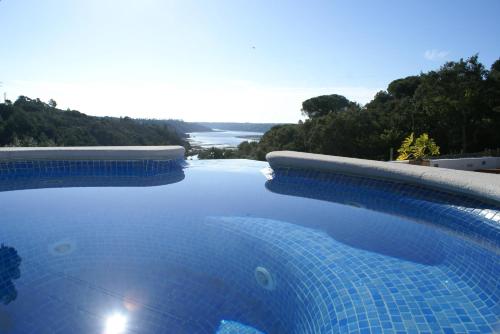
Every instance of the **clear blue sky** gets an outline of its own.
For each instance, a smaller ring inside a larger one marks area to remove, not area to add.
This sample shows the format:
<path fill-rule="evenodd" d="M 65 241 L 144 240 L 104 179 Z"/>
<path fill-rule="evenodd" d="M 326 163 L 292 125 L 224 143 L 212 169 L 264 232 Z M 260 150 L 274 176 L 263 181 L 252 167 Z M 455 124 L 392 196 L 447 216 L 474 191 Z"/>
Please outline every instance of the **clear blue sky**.
<path fill-rule="evenodd" d="M 54 98 L 61 107 L 77 109 L 87 114 L 157 118 L 180 118 L 191 121 L 231 121 L 296 122 L 300 117 L 300 103 L 305 98 L 328 93 L 339 93 L 361 103 L 367 103 L 378 90 L 385 89 L 391 80 L 437 68 L 447 60 L 453 60 L 479 53 L 481 61 L 487 66 L 500 57 L 500 1 L 446 1 L 442 0 L 416 1 L 300 1 L 118 0 L 0 0 L 0 25 L 2 40 L 0 47 L 0 80 L 9 97 L 13 99 L 20 94 L 44 99 Z"/>

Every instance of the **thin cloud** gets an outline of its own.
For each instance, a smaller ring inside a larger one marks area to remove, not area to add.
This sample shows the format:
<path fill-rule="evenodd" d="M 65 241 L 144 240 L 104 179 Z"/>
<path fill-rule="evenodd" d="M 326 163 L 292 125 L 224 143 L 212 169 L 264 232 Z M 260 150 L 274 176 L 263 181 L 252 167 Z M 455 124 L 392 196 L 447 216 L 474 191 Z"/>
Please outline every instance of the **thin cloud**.
<path fill-rule="evenodd" d="M 424 56 L 427 60 L 434 61 L 442 60 L 446 58 L 449 54 L 449 52 L 448 51 L 433 49 L 431 50 L 426 50 L 424 54 Z"/>

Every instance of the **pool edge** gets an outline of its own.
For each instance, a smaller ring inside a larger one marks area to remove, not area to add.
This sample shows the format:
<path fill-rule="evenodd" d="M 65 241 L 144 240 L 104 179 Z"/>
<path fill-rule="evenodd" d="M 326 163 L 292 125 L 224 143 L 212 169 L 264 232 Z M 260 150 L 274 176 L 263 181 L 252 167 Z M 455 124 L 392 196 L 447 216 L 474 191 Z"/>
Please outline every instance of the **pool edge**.
<path fill-rule="evenodd" d="M 493 174 L 489 174 L 466 171 L 446 169 L 405 164 L 395 164 L 387 162 L 343 157 L 291 151 L 275 151 L 267 154 L 266 159 L 272 168 L 293 168 L 318 170 L 383 179 L 419 185 L 454 193 L 465 195 L 496 204 L 500 204 L 500 177 Z"/>
<path fill-rule="evenodd" d="M 0 161 L 21 160 L 160 160 L 183 159 L 185 151 L 184 147 L 180 146 L 93 146 L 89 147 L 12 147 L 0 148 Z"/>

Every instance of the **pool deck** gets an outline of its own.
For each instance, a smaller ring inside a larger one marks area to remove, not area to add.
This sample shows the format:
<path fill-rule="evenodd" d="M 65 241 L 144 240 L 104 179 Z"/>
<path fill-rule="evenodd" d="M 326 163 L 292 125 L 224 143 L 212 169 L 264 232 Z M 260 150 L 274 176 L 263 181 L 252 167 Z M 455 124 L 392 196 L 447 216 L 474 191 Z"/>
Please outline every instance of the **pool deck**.
<path fill-rule="evenodd" d="M 183 159 L 185 150 L 182 146 L 95 146 L 93 147 L 14 147 L 0 148 L 0 161 L 3 160 L 160 160 Z"/>
<path fill-rule="evenodd" d="M 272 168 L 292 168 L 320 170 L 367 177 L 387 179 L 393 181 L 414 184 L 455 193 L 459 193 L 497 204 L 500 204 L 500 175 L 431 167 L 403 164 L 396 164 L 387 162 L 316 154 L 287 151 L 275 151 L 267 154 L 266 158 Z"/>

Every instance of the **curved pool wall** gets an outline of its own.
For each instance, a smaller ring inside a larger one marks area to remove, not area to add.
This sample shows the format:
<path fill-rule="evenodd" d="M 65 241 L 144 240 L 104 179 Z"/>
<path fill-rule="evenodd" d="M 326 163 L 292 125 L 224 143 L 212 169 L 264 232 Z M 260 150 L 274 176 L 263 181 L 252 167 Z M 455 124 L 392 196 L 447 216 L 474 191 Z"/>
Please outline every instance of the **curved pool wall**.
<path fill-rule="evenodd" d="M 459 277 L 467 277 L 465 282 L 490 309 L 488 313 L 490 324 L 479 328 L 464 327 L 464 331 L 495 332 L 500 329 L 500 286 L 494 277 L 500 277 L 500 177 L 469 172 L 431 169 L 427 167 L 394 165 L 382 162 L 286 151 L 269 153 L 266 157 L 272 168 L 272 176 L 266 184 L 266 188 L 276 193 L 348 205 L 407 218 L 417 223 L 439 228 L 451 238 L 444 242 L 442 237 L 435 238 L 419 233 L 416 224 L 410 234 L 390 233 L 390 229 L 375 224 L 367 230 L 365 226 L 350 224 L 348 231 L 334 225 L 323 227 L 326 233 L 336 240 L 357 248 L 429 266 L 445 268 Z M 333 297 L 337 314 L 343 311 L 343 306 L 351 300 L 353 291 L 344 290 Z M 379 243 L 373 244 L 362 239 L 366 236 L 386 241 L 387 247 Z M 466 241 L 467 248 L 462 243 L 451 242 L 457 237 Z M 426 293 L 433 284 L 429 279 L 429 286 L 417 289 Z M 462 319 L 463 310 L 455 309 L 457 319 Z M 430 327 L 434 331 L 443 331 L 443 325 Z M 343 281 L 356 280 L 356 273 Z M 443 282 L 435 281 L 433 287 L 438 287 Z M 400 271 L 398 275 L 405 276 L 407 272 Z M 417 254 L 412 249 L 421 249 Z M 399 309 L 400 300 L 394 310 Z M 450 311 L 454 307 L 448 304 Z M 427 310 L 434 309 L 428 305 Z M 380 307 L 385 305 L 380 301 Z"/>
<path fill-rule="evenodd" d="M 409 331 L 401 323 L 412 318 L 409 314 L 414 312 L 431 321 L 430 331 L 436 332 L 452 326 L 439 322 L 432 312 L 446 310 L 447 315 L 459 319 L 470 319 L 460 307 L 473 302 L 482 304 L 484 313 L 475 314 L 479 318 L 489 319 L 480 326 L 473 326 L 464 322 L 464 331 L 493 332 L 498 328 L 498 316 L 500 297 L 500 287 L 495 277 L 500 277 L 499 251 L 500 227 L 500 208 L 462 196 L 457 196 L 416 186 L 326 172 L 285 168 L 273 169 L 272 178 L 266 182 L 266 189 L 284 195 L 326 201 L 403 217 L 416 222 L 403 230 L 386 222 L 377 222 L 368 226 L 353 220 L 347 224 L 316 225 L 311 221 L 312 227 L 322 230 L 324 234 L 302 228 L 302 234 L 293 233 L 297 241 L 284 246 L 283 254 L 296 254 L 311 272 L 297 281 L 309 280 L 309 291 L 302 291 L 303 296 L 314 294 L 316 303 L 294 306 L 299 310 L 311 310 L 309 314 L 301 315 L 309 329 L 301 332 L 324 333 L 326 328 L 334 332 L 355 331 L 357 323 L 366 321 L 371 317 L 381 322 L 390 321 L 396 330 Z M 446 279 L 439 277 L 445 273 L 462 278 L 474 297 L 463 295 L 461 301 L 452 299 L 453 290 L 447 291 Z M 332 239 L 359 250 L 355 252 L 335 246 Z M 400 294 L 404 287 L 419 292 L 421 296 Z M 450 294 L 449 304 L 436 301 L 444 295 Z M 354 306 L 367 299 L 369 304 L 358 309 Z M 325 324 L 326 316 L 316 316 L 329 313 L 331 324 Z M 433 233 L 427 230 L 432 226 L 442 227 Z M 304 253 L 302 247 L 314 249 L 313 253 Z M 334 282 L 323 284 L 327 277 L 334 277 Z M 382 257 L 392 257 L 394 261 L 381 261 Z M 435 276 L 426 276 L 432 272 L 442 274 Z M 327 248 L 334 249 L 335 256 L 332 260 L 332 251 Z M 456 242 L 458 236 L 464 242 Z"/>
<path fill-rule="evenodd" d="M 60 160 L 54 161 L 48 160 L 0 161 L 0 191 L 48 188 L 87 187 L 141 187 L 165 185 L 182 181 L 184 177 L 183 167 L 184 159 L 173 159 L 171 160 Z"/>
<path fill-rule="evenodd" d="M 0 187 L 0 191 L 46 188 L 87 187 L 135 187 L 156 186 L 179 182 L 184 178 L 183 170 L 185 149 L 181 146 L 107 146 L 101 147 L 14 147 L 0 148 Z"/>
<path fill-rule="evenodd" d="M 275 168 L 272 175 L 272 179 L 266 182 L 266 188 L 273 192 L 286 195 L 308 198 L 353 206 L 407 218 L 419 223 L 428 224 L 433 227 L 441 228 L 457 236 L 472 240 L 486 247 L 500 247 L 500 206 L 462 195 L 411 184 L 397 183 L 386 180 L 321 171 L 290 168 Z M 414 236 L 399 236 L 407 240 L 401 243 L 412 242 Z M 375 227 L 373 233 L 378 233 Z M 361 235 L 364 231 L 358 231 Z"/>
<path fill-rule="evenodd" d="M 471 197 L 475 197 L 483 201 L 488 201 L 493 203 L 500 204 L 500 179 L 496 175 L 466 171 L 435 168 L 414 165 L 391 163 L 379 161 L 343 157 L 290 151 L 277 151 L 266 154 L 266 159 L 273 168 L 293 168 L 309 170 L 316 170 L 340 173 L 350 175 L 355 175 L 387 180 L 428 187 L 434 189 L 443 190 L 453 194 L 461 194 Z"/>

